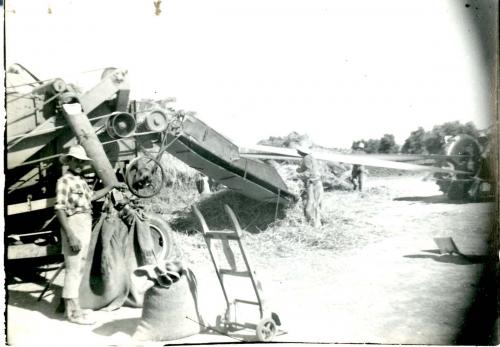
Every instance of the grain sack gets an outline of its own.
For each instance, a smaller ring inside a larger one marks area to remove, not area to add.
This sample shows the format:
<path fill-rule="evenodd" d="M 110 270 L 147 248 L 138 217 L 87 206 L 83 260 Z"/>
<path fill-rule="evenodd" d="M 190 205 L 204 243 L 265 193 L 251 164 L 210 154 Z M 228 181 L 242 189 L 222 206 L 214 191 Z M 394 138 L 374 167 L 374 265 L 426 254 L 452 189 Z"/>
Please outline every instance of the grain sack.
<path fill-rule="evenodd" d="M 115 209 L 109 208 L 107 212 L 103 212 L 99 221 L 94 228 L 92 234 L 83 277 L 79 290 L 79 297 L 81 308 L 96 310 L 100 309 L 107 310 L 113 310 L 121 307 L 127 298 L 130 285 L 130 271 L 126 263 L 127 256 L 125 251 L 127 247 L 128 229 L 118 217 Z"/>
<path fill-rule="evenodd" d="M 150 266 L 136 269 L 136 274 L 148 276 L 149 280 L 153 280 L 155 284 L 149 289 L 145 293 L 141 319 L 133 336 L 134 339 L 142 341 L 165 341 L 174 340 L 200 333 L 204 324 L 198 310 L 197 286 L 196 279 L 192 271 L 188 269 L 181 269 L 172 276 L 162 271 L 154 271 Z"/>

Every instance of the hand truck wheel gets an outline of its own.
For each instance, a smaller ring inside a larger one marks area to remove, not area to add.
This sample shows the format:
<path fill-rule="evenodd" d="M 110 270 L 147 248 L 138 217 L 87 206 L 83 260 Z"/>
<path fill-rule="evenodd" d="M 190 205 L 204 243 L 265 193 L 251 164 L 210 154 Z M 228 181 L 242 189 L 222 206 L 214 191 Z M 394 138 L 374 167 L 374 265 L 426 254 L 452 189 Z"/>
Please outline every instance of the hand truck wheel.
<path fill-rule="evenodd" d="M 227 333 L 227 326 L 225 322 L 223 320 L 223 316 L 221 315 L 217 315 L 215 325 L 215 327 L 219 333 Z"/>
<path fill-rule="evenodd" d="M 263 318 L 258 324 L 256 330 L 256 335 L 259 341 L 262 342 L 271 341 L 272 339 L 276 334 L 277 328 L 275 323 L 273 319 L 269 318 Z"/>

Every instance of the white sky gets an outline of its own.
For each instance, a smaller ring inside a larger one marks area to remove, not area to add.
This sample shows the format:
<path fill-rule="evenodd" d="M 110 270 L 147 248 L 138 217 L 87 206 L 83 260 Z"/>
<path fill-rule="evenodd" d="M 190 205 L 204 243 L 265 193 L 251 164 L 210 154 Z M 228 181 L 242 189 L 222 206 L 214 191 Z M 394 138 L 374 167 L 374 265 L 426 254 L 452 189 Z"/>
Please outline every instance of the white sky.
<path fill-rule="evenodd" d="M 487 100 L 488 82 L 480 73 L 480 57 L 473 30 L 465 19 L 465 2 L 458 0 L 201 0 L 162 0 L 160 16 L 155 16 L 153 0 L 9 0 L 6 5 L 6 66 L 17 61 L 42 78 L 61 77 L 70 82 L 74 79 L 90 85 L 98 82 L 98 74 L 74 74 L 82 71 L 109 66 L 128 69 L 131 80 L 132 98 L 160 98 L 171 96 L 177 97 L 176 107 L 196 111 L 198 116 L 214 128 L 239 143 L 252 143 L 272 135 L 283 136 L 294 130 L 311 136 L 314 142 L 329 147 L 349 147 L 354 139 L 380 138 L 385 133 L 394 134 L 400 145 L 418 125 L 428 129 L 447 121 L 474 121 L 480 129 L 489 125 Z"/>

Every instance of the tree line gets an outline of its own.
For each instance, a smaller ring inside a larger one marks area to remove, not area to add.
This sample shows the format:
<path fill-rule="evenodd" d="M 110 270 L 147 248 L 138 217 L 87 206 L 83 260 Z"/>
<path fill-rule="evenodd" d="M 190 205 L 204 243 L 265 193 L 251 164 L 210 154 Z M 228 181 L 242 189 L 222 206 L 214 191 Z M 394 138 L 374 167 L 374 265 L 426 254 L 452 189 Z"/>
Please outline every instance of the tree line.
<path fill-rule="evenodd" d="M 409 137 L 405 141 L 401 148 L 395 141 L 394 135 L 390 134 L 386 134 L 379 139 L 372 139 L 364 140 L 364 139 L 353 141 L 351 148 L 356 150 L 362 142 L 364 146 L 365 153 L 392 153 L 419 154 L 444 154 L 446 144 L 448 138 L 461 134 L 466 134 L 471 136 L 476 139 L 479 137 L 480 133 L 473 122 L 468 122 L 463 124 L 458 121 L 453 121 L 434 126 L 430 131 L 426 131 L 421 127 L 411 132 Z"/>
<path fill-rule="evenodd" d="M 351 148 L 354 150 L 359 148 L 361 143 L 363 143 L 365 153 L 394 153 L 417 154 L 444 154 L 446 142 L 449 137 L 455 136 L 461 134 L 467 134 L 476 139 L 480 136 L 480 132 L 472 121 L 463 124 L 458 121 L 453 121 L 434 126 L 431 130 L 427 131 L 422 127 L 420 127 L 411 133 L 401 146 L 396 143 L 394 135 L 390 134 L 384 134 L 380 139 L 361 139 L 353 141 Z M 286 147 L 290 148 L 300 144 L 312 145 L 312 141 L 307 134 L 300 134 L 295 131 L 285 136 L 272 136 L 267 139 L 259 141 L 259 144 L 280 147 Z"/>

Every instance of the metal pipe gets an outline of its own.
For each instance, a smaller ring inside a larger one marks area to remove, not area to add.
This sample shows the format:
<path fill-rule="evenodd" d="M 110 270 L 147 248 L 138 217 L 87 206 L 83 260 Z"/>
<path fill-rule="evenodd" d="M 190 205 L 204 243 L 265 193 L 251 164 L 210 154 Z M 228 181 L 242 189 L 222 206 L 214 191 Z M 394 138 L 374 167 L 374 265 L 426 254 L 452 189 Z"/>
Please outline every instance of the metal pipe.
<path fill-rule="evenodd" d="M 114 185 L 117 183 L 117 178 L 113 168 L 95 131 L 86 113 L 82 112 L 82 106 L 79 104 L 64 104 L 63 107 L 65 117 L 73 132 L 76 136 L 81 144 L 85 149 L 89 157 L 93 159 L 92 164 L 98 176 L 103 182 L 105 186 Z"/>

